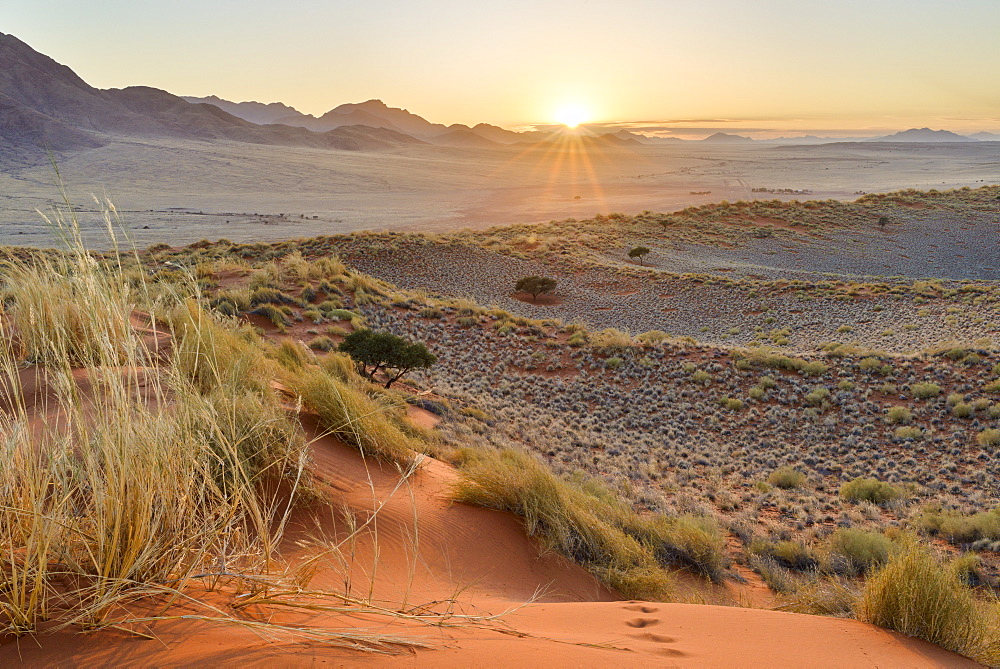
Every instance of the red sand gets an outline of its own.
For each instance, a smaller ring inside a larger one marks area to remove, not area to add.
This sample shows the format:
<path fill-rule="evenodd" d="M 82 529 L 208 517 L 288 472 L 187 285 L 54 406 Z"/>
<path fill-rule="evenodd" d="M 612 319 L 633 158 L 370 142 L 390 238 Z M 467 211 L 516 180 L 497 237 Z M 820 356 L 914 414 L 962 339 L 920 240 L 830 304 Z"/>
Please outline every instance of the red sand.
<path fill-rule="evenodd" d="M 502 618 L 446 628 L 382 617 L 299 611 L 265 614 L 283 624 L 390 634 L 422 639 L 431 647 L 394 656 L 367 654 L 225 623 L 179 618 L 185 615 L 206 615 L 206 608 L 178 603 L 168 613 L 178 618 L 150 623 L 140 630 L 154 638 L 142 638 L 114 629 L 90 634 L 70 632 L 0 641 L 0 666 L 265 666 L 288 665 L 517 666 L 542 667 L 584 666 L 951 667 L 976 665 L 933 645 L 854 621 L 731 607 L 615 601 L 617 597 L 582 568 L 541 547 L 525 535 L 520 521 L 511 514 L 450 502 L 450 490 L 457 476 L 450 466 L 428 458 L 406 485 L 397 488 L 400 476 L 393 467 L 364 459 L 353 449 L 328 436 L 313 443 L 317 492 L 331 504 L 318 503 L 295 513 L 281 550 L 291 565 L 316 552 L 301 543 L 321 535 L 328 540 L 345 537 L 344 508 L 362 522 L 377 508 L 377 539 L 365 531 L 350 551 L 352 594 L 413 607 L 428 604 L 437 612 L 448 605 L 440 602 L 455 599 L 460 613 L 496 614 L 536 599 Z M 307 587 L 344 592 L 345 570 L 329 569 L 316 576 Z M 228 599 L 216 593 L 201 593 L 202 599 L 247 620 L 251 614 L 230 609 Z"/>

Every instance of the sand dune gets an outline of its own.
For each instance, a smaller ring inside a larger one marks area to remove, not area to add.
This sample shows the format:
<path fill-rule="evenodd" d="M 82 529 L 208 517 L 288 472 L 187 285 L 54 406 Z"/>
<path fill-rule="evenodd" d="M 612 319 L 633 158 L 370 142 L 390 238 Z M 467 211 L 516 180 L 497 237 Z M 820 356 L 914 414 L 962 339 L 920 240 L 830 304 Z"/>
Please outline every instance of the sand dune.
<path fill-rule="evenodd" d="M 7 640 L 0 646 L 0 663 L 19 663 L 25 666 L 188 665 L 256 666 L 329 664 L 455 667 L 476 666 L 583 666 L 954 667 L 977 665 L 934 645 L 854 621 L 731 607 L 622 601 L 577 565 L 542 549 L 524 535 L 520 521 L 510 514 L 450 502 L 448 491 L 456 475 L 449 466 L 428 458 L 406 486 L 397 489 L 399 475 L 387 466 L 362 459 L 355 450 L 328 437 L 314 443 L 315 470 L 324 503 L 297 513 L 284 543 L 285 557 L 293 562 L 310 552 L 299 545 L 309 538 L 342 536 L 346 528 L 337 513 L 346 507 L 361 515 L 379 507 L 377 541 L 372 537 L 359 541 L 351 574 L 358 591 L 367 592 L 370 584 L 376 598 L 435 608 L 455 598 L 459 612 L 479 615 L 514 610 L 500 619 L 443 627 L 379 616 L 300 612 L 277 616 L 281 623 L 335 629 L 350 628 L 423 640 L 429 648 L 394 656 L 369 655 L 306 642 L 256 629 L 196 619 L 205 609 L 180 602 L 166 612 L 168 619 L 144 625 L 145 639 L 114 630 L 92 635 L 64 632 L 35 639 Z M 341 575 L 331 572 L 317 578 L 315 587 L 342 588 Z M 213 593 L 203 593 L 202 600 L 223 605 Z M 542 591 L 535 603 L 523 604 Z"/>

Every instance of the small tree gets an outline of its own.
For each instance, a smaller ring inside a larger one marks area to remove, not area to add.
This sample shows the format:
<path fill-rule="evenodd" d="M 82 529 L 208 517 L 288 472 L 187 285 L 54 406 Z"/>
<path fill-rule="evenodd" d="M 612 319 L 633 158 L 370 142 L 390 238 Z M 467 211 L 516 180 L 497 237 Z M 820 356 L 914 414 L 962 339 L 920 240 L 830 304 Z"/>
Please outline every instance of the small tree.
<path fill-rule="evenodd" d="M 890 217 L 883 215 L 878 218 L 877 223 L 880 228 L 884 229 L 886 225 L 890 223 Z"/>
<path fill-rule="evenodd" d="M 436 357 L 428 351 L 424 343 L 413 343 L 401 337 L 385 332 L 374 332 L 368 329 L 360 329 L 347 335 L 337 350 L 346 353 L 358 363 L 359 371 L 374 381 L 375 374 L 381 369 L 386 371 L 387 377 L 385 388 L 389 388 L 406 373 L 414 369 L 428 368 L 436 361 Z"/>
<path fill-rule="evenodd" d="M 516 283 L 515 290 L 530 293 L 535 301 L 541 293 L 551 293 L 555 288 L 557 284 L 556 279 L 550 277 L 532 276 L 519 278 Z"/>
<path fill-rule="evenodd" d="M 643 264 L 642 260 L 643 256 L 648 254 L 652 251 L 648 247 L 642 246 L 638 246 L 631 249 L 628 253 L 628 257 L 633 259 L 637 259 L 641 265 Z"/>

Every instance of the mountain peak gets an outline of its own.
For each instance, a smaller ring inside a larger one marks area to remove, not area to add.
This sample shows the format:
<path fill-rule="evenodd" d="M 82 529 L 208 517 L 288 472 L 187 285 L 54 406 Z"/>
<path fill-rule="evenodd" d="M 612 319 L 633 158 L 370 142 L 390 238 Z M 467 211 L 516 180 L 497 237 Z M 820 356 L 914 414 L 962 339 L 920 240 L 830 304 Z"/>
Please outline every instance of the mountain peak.
<path fill-rule="evenodd" d="M 868 141 L 881 142 L 974 142 L 978 140 L 945 130 L 933 130 L 927 127 L 922 128 L 913 128 L 882 137 L 875 138 Z"/>

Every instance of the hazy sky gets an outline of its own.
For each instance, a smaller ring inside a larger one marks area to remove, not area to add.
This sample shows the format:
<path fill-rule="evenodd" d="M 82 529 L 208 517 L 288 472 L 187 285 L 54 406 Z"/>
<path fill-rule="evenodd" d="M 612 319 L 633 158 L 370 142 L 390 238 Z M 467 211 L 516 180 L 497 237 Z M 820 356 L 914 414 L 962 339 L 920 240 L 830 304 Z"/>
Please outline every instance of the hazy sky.
<path fill-rule="evenodd" d="M 0 0 L 0 31 L 10 33 L 75 70 L 89 83 L 103 88 L 145 84 L 183 95 L 216 95 L 233 100 L 283 101 L 305 112 L 320 114 L 338 104 L 378 98 L 438 122 L 488 122 L 506 126 L 552 121 L 560 108 L 577 104 L 594 121 L 665 121 L 684 126 L 713 125 L 770 128 L 899 128 L 921 125 L 965 130 L 1000 128 L 1000 0 L 614 0 L 403 1 L 369 0 Z"/>

